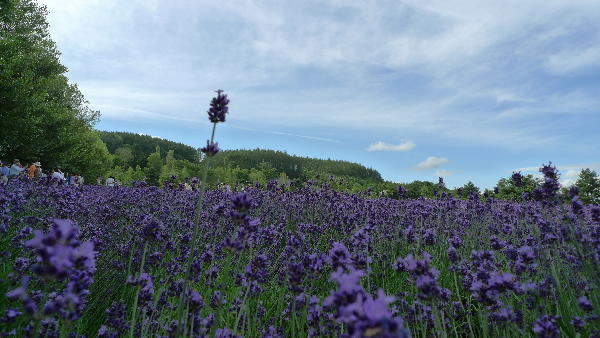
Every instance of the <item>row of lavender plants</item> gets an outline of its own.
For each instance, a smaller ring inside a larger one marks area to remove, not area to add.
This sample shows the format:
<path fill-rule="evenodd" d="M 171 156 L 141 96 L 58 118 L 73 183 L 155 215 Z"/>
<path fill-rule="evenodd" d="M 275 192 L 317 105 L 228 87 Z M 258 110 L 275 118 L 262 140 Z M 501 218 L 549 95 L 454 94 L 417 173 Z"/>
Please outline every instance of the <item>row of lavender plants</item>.
<path fill-rule="evenodd" d="M 536 201 L 519 203 L 490 199 L 457 200 L 447 195 L 435 200 L 376 199 L 334 191 L 328 184 L 316 186 L 309 182 L 303 189 L 288 192 L 273 184 L 239 193 L 214 190 L 185 190 L 168 182 L 163 189 L 139 184 L 133 187 L 65 186 L 49 178 L 41 181 L 13 180 L 0 188 L 0 335 L 62 337 L 79 336 L 126 337 L 152 336 L 279 337 L 331 336 L 357 337 L 538 336 L 599 336 L 600 278 L 600 206 L 583 205 L 572 188 L 569 203 L 557 199 L 559 187 L 557 169 L 548 164 L 540 169 L 546 180 L 536 192 Z M 214 141 L 217 124 L 225 121 L 229 99 L 219 90 L 208 111 L 213 133 L 203 151 L 209 160 L 220 150 Z"/>
<path fill-rule="evenodd" d="M 490 199 L 457 200 L 449 197 L 436 200 L 415 200 L 371 199 L 336 192 L 324 185 L 286 192 L 275 186 L 240 192 L 205 191 L 194 244 L 196 202 L 201 192 L 140 186 L 131 188 L 80 187 L 64 186 L 53 181 L 34 182 L 16 180 L 0 188 L 0 257 L 1 323 L 3 334 L 57 336 L 248 336 L 410 336 L 587 336 L 599 334 L 598 309 L 600 305 L 600 206 L 581 206 L 573 190 L 572 204 L 554 204 L 550 192 L 544 202 L 515 203 Z M 550 177 L 555 171 L 550 167 L 543 167 Z"/>

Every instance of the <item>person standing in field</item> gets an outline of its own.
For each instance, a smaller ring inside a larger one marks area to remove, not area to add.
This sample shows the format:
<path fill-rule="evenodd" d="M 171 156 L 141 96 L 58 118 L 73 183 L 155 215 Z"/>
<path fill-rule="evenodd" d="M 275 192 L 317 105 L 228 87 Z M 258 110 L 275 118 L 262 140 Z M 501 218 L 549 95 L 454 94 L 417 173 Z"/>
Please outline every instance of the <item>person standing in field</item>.
<path fill-rule="evenodd" d="M 41 163 L 39 161 L 34 163 L 35 167 L 36 166 L 34 173 L 34 177 L 37 178 L 41 178 L 45 176 L 42 170 Z"/>
<path fill-rule="evenodd" d="M 84 183 L 84 179 L 82 175 L 80 174 L 77 175 L 77 179 L 76 181 L 78 185 L 83 185 Z"/>
<path fill-rule="evenodd" d="M 27 174 L 29 179 L 33 179 L 35 176 L 35 172 L 37 168 L 35 162 L 32 162 L 27 168 Z"/>

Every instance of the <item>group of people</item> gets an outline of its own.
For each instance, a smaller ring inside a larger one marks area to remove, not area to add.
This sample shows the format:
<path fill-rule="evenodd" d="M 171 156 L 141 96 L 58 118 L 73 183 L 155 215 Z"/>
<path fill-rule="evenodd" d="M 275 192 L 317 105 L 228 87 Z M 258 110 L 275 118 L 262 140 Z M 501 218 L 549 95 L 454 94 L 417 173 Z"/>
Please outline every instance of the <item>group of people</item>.
<path fill-rule="evenodd" d="M 84 178 L 79 174 L 70 175 L 69 173 L 63 173 L 60 168 L 52 168 L 50 171 L 42 169 L 42 165 L 39 161 L 31 162 L 27 167 L 21 164 L 20 160 L 15 159 L 11 165 L 0 160 L 0 183 L 4 184 L 8 182 L 9 179 L 25 176 L 30 179 L 38 179 L 50 176 L 64 182 L 69 185 L 84 185 Z"/>
<path fill-rule="evenodd" d="M 112 176 L 109 176 L 104 182 L 102 178 L 103 177 L 98 176 L 96 180 L 96 185 L 103 186 L 112 187 L 121 185 L 121 182 L 116 179 Z"/>

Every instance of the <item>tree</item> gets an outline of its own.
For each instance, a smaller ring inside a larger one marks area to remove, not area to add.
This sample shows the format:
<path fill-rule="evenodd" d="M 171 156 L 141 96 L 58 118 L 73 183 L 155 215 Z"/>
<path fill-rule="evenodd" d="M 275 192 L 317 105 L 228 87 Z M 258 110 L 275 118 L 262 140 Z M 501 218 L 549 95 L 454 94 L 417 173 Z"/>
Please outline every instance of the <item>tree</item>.
<path fill-rule="evenodd" d="M 134 155 L 131 146 L 127 145 L 125 145 L 116 149 L 114 153 L 115 159 L 116 164 L 123 165 L 121 166 L 129 167 L 133 166 Z"/>
<path fill-rule="evenodd" d="M 581 171 L 575 184 L 580 190 L 579 194 L 581 199 L 584 203 L 593 204 L 600 204 L 600 178 L 595 171 L 588 168 Z"/>
<path fill-rule="evenodd" d="M 497 182 L 498 191 L 497 198 L 517 201 L 521 201 L 531 199 L 536 188 L 540 186 L 542 180 L 531 175 L 522 175 L 519 173 L 514 173 L 512 177 L 508 178 L 502 178 Z"/>
<path fill-rule="evenodd" d="M 464 198 L 468 198 L 474 194 L 478 196 L 480 195 L 480 188 L 476 186 L 473 182 L 470 181 L 464 185 L 460 188 L 461 190 L 461 197 Z"/>
<path fill-rule="evenodd" d="M 160 177 L 162 171 L 163 163 L 160 154 L 160 149 L 157 145 L 155 152 L 149 155 L 147 159 L 146 167 L 146 171 L 147 183 L 154 185 L 158 185 Z"/>
<path fill-rule="evenodd" d="M 175 157 L 174 156 L 174 152 L 173 150 L 169 150 L 166 155 L 165 159 L 165 163 L 162 167 L 160 178 L 160 181 L 163 182 L 170 179 L 171 176 L 179 176 L 179 171 L 177 170 Z"/>
<path fill-rule="evenodd" d="M 68 69 L 60 63 L 58 50 L 48 34 L 47 9 L 31 0 L 0 0 L 0 111 L 2 115 L 0 122 L 0 157 L 9 159 L 18 158 L 26 162 L 41 161 L 46 168 L 61 165 L 87 177 L 99 174 L 101 169 L 110 167 L 111 157 L 100 145 L 98 133 L 93 132 L 92 127 L 99 117 L 99 112 L 90 109 L 87 102 L 75 84 L 70 84 L 65 75 Z M 94 165 L 90 165 L 85 161 L 94 155 Z"/>

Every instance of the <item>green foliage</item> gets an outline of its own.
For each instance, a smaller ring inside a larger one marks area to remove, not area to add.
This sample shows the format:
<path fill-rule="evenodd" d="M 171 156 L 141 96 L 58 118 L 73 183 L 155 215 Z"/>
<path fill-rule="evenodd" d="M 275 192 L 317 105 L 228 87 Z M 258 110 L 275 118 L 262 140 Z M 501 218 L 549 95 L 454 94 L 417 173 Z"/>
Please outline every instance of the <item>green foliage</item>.
<path fill-rule="evenodd" d="M 257 168 L 261 168 L 262 163 L 267 163 L 274 169 L 275 177 L 269 177 L 270 171 L 266 173 L 268 179 L 276 179 L 279 172 L 284 172 L 290 179 L 302 179 L 303 173 L 310 172 L 317 172 L 323 175 L 346 176 L 350 176 L 359 178 L 373 182 L 384 182 L 380 174 L 376 170 L 365 167 L 359 164 L 346 161 L 334 160 L 326 160 L 290 155 L 284 152 L 270 150 L 257 149 L 253 150 L 234 150 L 224 151 L 219 154 L 219 160 L 215 161 L 219 166 L 219 163 L 227 163 L 233 167 L 238 166 L 245 169 Z"/>
<path fill-rule="evenodd" d="M 108 151 L 105 144 L 102 142 L 95 131 L 91 130 L 74 136 L 79 140 L 64 154 L 64 165 L 62 166 L 65 171 L 77 174 L 82 174 L 86 182 L 93 183 L 97 176 L 104 176 L 111 166 L 112 162 L 112 156 Z"/>
<path fill-rule="evenodd" d="M 481 193 L 480 188 L 476 186 L 473 182 L 469 181 L 464 185 L 460 188 L 461 192 L 460 197 L 464 199 L 468 199 L 471 195 L 476 194 L 479 196 Z"/>
<path fill-rule="evenodd" d="M 407 198 L 417 198 L 421 197 L 428 198 L 432 198 L 436 197 L 437 193 L 444 191 L 439 189 L 441 188 L 435 183 L 427 181 L 417 181 L 412 182 L 404 185 L 407 191 Z"/>
<path fill-rule="evenodd" d="M 161 158 L 165 158 L 169 150 L 173 150 L 173 157 L 177 160 L 186 160 L 190 162 L 197 162 L 197 150 L 190 146 L 175 142 L 147 135 L 143 135 L 127 132 L 116 132 L 100 131 L 100 137 L 107 146 L 109 151 L 116 156 L 116 164 L 126 166 L 144 166 L 148 157 L 158 146 L 161 150 L 160 154 Z"/>
<path fill-rule="evenodd" d="M 537 178 L 530 174 L 528 175 L 524 175 L 522 180 L 523 184 L 522 186 L 516 186 L 514 181 L 510 178 L 501 178 L 498 182 L 497 186 L 499 191 L 496 197 L 502 199 L 518 201 L 523 201 L 525 195 L 532 196 L 533 192 L 537 187 L 541 185 L 541 179 Z"/>
<path fill-rule="evenodd" d="M 154 152 L 148 156 L 145 171 L 148 183 L 154 185 L 158 185 L 161 175 L 163 167 L 163 162 L 160 155 L 160 149 L 157 145 L 155 152 Z"/>
<path fill-rule="evenodd" d="M 61 165 L 65 169 L 82 174 L 88 179 L 111 166 L 111 158 L 101 143 L 98 135 L 91 129 L 99 116 L 99 112 L 90 109 L 87 102 L 75 84 L 70 84 L 66 76 L 67 68 L 60 63 L 58 50 L 49 35 L 46 9 L 30 0 L 5 0 L 0 3 L 0 111 L 2 115 L 0 122 L 0 157 L 9 161 L 17 157 L 24 162 L 41 161 L 46 169 Z"/>
<path fill-rule="evenodd" d="M 588 168 L 581 171 L 575 184 L 580 190 L 580 196 L 581 200 L 585 203 L 600 204 L 600 178 L 596 172 Z"/>

